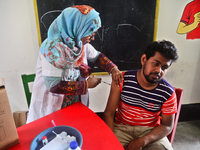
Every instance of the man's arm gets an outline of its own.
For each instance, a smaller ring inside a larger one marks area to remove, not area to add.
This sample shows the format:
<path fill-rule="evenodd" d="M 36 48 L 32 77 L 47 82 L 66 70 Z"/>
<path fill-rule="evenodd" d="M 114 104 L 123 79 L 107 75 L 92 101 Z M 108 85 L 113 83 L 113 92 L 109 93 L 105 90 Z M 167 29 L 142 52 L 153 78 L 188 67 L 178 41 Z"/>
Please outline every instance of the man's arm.
<path fill-rule="evenodd" d="M 161 139 L 166 136 L 172 131 L 174 124 L 174 116 L 176 115 L 172 114 L 174 115 L 166 115 L 162 114 L 162 121 L 161 125 L 160 125 L 156 127 L 148 134 L 138 139 L 131 141 L 127 147 L 126 150 L 138 149 L 138 150 L 143 148 L 144 146 L 148 144 L 156 141 Z"/>
<path fill-rule="evenodd" d="M 112 81 L 111 86 L 110 94 L 108 100 L 106 108 L 104 112 L 104 114 L 103 118 L 105 122 L 111 129 L 113 132 L 114 126 L 114 117 L 116 110 L 117 109 L 120 98 L 121 90 L 120 92 L 120 87 L 116 86 L 115 85 L 114 81 Z"/>

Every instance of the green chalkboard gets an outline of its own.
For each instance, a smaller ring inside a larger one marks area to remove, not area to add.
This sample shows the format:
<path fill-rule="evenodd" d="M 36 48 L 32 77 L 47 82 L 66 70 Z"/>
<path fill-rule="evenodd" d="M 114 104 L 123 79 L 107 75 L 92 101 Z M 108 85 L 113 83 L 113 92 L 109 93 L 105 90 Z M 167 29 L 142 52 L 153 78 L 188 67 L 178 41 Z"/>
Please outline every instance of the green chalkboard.
<path fill-rule="evenodd" d="M 95 36 L 95 40 L 90 43 L 99 51 L 105 54 L 109 58 L 118 66 L 120 70 L 128 70 L 137 69 L 141 67 L 140 58 L 146 45 L 151 42 L 155 39 L 156 20 L 157 12 L 158 0 L 92 0 L 34 0 L 36 15 L 39 37 L 42 42 L 47 36 L 47 31 L 49 27 L 52 22 L 61 12 L 64 8 L 74 5 L 88 5 L 96 9 L 100 14 L 102 22 L 102 27 L 98 30 L 98 34 Z M 97 66 L 89 64 L 92 68 L 94 72 L 102 72 L 103 70 Z"/>

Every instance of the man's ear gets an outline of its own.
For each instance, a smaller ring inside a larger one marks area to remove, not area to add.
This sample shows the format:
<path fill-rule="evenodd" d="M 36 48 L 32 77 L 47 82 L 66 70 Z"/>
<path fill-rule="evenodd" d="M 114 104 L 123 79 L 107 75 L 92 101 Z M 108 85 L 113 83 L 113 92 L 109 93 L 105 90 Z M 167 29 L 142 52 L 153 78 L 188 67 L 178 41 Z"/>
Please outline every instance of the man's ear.
<path fill-rule="evenodd" d="M 147 59 L 146 58 L 146 54 L 143 54 L 141 57 L 141 62 L 142 66 L 146 63 Z"/>

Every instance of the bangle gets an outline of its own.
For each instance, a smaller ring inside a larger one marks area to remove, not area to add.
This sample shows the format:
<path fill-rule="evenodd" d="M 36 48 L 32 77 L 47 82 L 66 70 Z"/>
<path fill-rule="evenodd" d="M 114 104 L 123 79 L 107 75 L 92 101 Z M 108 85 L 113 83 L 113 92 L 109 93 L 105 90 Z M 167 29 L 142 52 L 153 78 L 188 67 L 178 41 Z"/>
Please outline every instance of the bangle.
<path fill-rule="evenodd" d="M 111 73 L 114 68 L 119 68 L 117 66 L 113 67 L 110 71 L 110 75 L 112 75 L 112 73 Z"/>
<path fill-rule="evenodd" d="M 86 81 L 90 76 L 87 76 L 89 77 L 85 78 Z"/>

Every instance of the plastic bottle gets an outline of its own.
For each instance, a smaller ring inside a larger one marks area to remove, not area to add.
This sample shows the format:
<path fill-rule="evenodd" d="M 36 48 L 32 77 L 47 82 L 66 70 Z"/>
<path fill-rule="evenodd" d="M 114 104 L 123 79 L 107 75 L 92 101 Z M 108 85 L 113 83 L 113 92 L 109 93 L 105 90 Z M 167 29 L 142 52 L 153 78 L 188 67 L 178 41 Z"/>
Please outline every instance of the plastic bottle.
<path fill-rule="evenodd" d="M 48 142 L 48 140 L 46 136 L 43 136 L 42 139 L 43 146 L 45 146 Z"/>
<path fill-rule="evenodd" d="M 79 147 L 77 142 L 76 141 L 72 141 L 71 143 L 70 141 L 69 149 L 67 150 L 81 150 L 80 147 Z"/>

